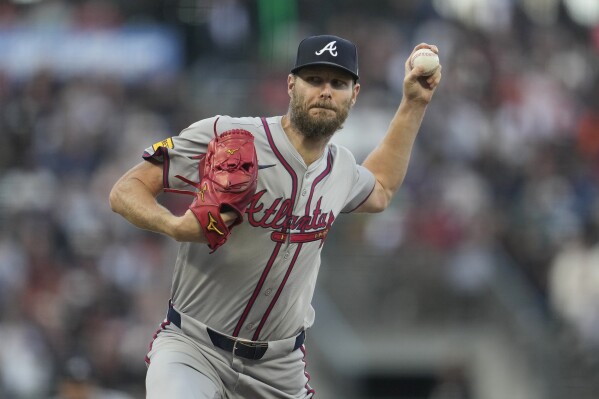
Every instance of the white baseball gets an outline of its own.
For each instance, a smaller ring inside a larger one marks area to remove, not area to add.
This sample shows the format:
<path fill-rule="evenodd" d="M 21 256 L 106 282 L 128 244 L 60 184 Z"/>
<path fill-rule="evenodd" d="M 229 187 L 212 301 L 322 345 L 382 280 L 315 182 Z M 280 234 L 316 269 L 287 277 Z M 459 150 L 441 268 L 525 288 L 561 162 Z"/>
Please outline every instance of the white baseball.
<path fill-rule="evenodd" d="M 424 76 L 428 76 L 433 74 L 439 65 L 439 58 L 437 54 L 431 50 L 427 48 L 423 48 L 416 51 L 412 56 L 410 60 L 410 64 L 412 68 L 421 66 L 424 70 Z"/>

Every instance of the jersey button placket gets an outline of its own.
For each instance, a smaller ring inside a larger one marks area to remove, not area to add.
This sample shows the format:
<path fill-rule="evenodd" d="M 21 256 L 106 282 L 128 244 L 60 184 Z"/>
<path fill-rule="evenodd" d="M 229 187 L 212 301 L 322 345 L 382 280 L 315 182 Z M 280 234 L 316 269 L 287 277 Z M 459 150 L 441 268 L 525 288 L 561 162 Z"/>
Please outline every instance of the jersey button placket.
<path fill-rule="evenodd" d="M 264 295 L 266 296 L 270 296 L 272 292 L 272 290 L 273 289 L 269 288 L 265 290 Z"/>

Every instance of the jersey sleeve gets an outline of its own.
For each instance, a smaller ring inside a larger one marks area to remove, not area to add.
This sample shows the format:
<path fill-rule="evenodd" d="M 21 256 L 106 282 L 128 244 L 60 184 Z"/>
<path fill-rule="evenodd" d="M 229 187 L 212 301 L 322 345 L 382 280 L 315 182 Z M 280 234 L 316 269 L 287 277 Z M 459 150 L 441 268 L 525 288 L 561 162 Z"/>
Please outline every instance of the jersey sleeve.
<path fill-rule="evenodd" d="M 366 168 L 357 164 L 353 155 L 346 149 L 341 149 L 341 151 L 345 156 L 349 158 L 347 162 L 351 163 L 351 169 L 353 172 L 351 178 L 349 194 L 347 198 L 344 206 L 341 212 L 344 213 L 350 213 L 359 207 L 363 203 L 366 201 L 374 189 L 376 180 L 373 174 Z"/>
<path fill-rule="evenodd" d="M 163 187 L 171 189 L 190 190 L 189 184 L 176 177 L 178 175 L 195 182 L 199 182 L 201 177 L 199 174 L 199 163 L 202 156 L 206 153 L 208 144 L 214 136 L 214 123 L 218 117 L 212 117 L 197 122 L 185 129 L 181 131 L 179 135 L 167 138 L 145 149 L 143 155 L 144 160 L 163 164 Z"/>

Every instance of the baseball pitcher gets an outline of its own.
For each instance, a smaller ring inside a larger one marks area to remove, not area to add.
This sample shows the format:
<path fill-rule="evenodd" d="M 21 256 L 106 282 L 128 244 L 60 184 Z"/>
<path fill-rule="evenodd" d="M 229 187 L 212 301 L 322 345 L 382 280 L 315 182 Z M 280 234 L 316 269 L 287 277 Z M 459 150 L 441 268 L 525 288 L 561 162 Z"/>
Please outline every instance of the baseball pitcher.
<path fill-rule="evenodd" d="M 270 117 L 242 117 L 216 116 L 198 121 L 180 133 L 146 148 L 141 162 L 122 176 L 109 194 L 112 209 L 140 228 L 164 234 L 180 242 L 166 317 L 155 334 L 146 358 L 148 368 L 146 380 L 147 399 L 280 398 L 312 398 L 314 394 L 305 362 L 306 331 L 313 325 L 315 313 L 311 303 L 320 264 L 320 254 L 336 218 L 342 213 L 384 211 L 404 179 L 412 147 L 426 109 L 441 79 L 441 66 L 427 77 L 423 68 L 406 61 L 403 98 L 383 140 L 360 166 L 346 148 L 330 143 L 330 139 L 346 119 L 360 92 L 357 48 L 352 42 L 335 36 L 324 35 L 305 38 L 298 46 L 296 62 L 286 81 L 290 102 L 286 115 Z M 176 216 L 157 203 L 156 198 L 164 190 L 194 196 L 188 211 L 182 216 Z M 437 53 L 436 45 L 420 44 L 413 51 L 425 48 Z"/>

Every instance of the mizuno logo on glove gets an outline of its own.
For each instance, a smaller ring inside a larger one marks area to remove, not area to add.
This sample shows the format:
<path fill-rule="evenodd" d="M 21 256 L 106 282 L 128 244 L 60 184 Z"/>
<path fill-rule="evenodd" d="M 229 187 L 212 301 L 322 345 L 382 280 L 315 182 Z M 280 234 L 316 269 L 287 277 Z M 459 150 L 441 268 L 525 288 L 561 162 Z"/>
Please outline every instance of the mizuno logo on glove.
<path fill-rule="evenodd" d="M 220 235 L 224 235 L 224 233 L 217 228 L 217 221 L 210 212 L 208 212 L 209 222 L 210 223 L 206 226 L 206 230 L 211 231 L 213 231 Z"/>

